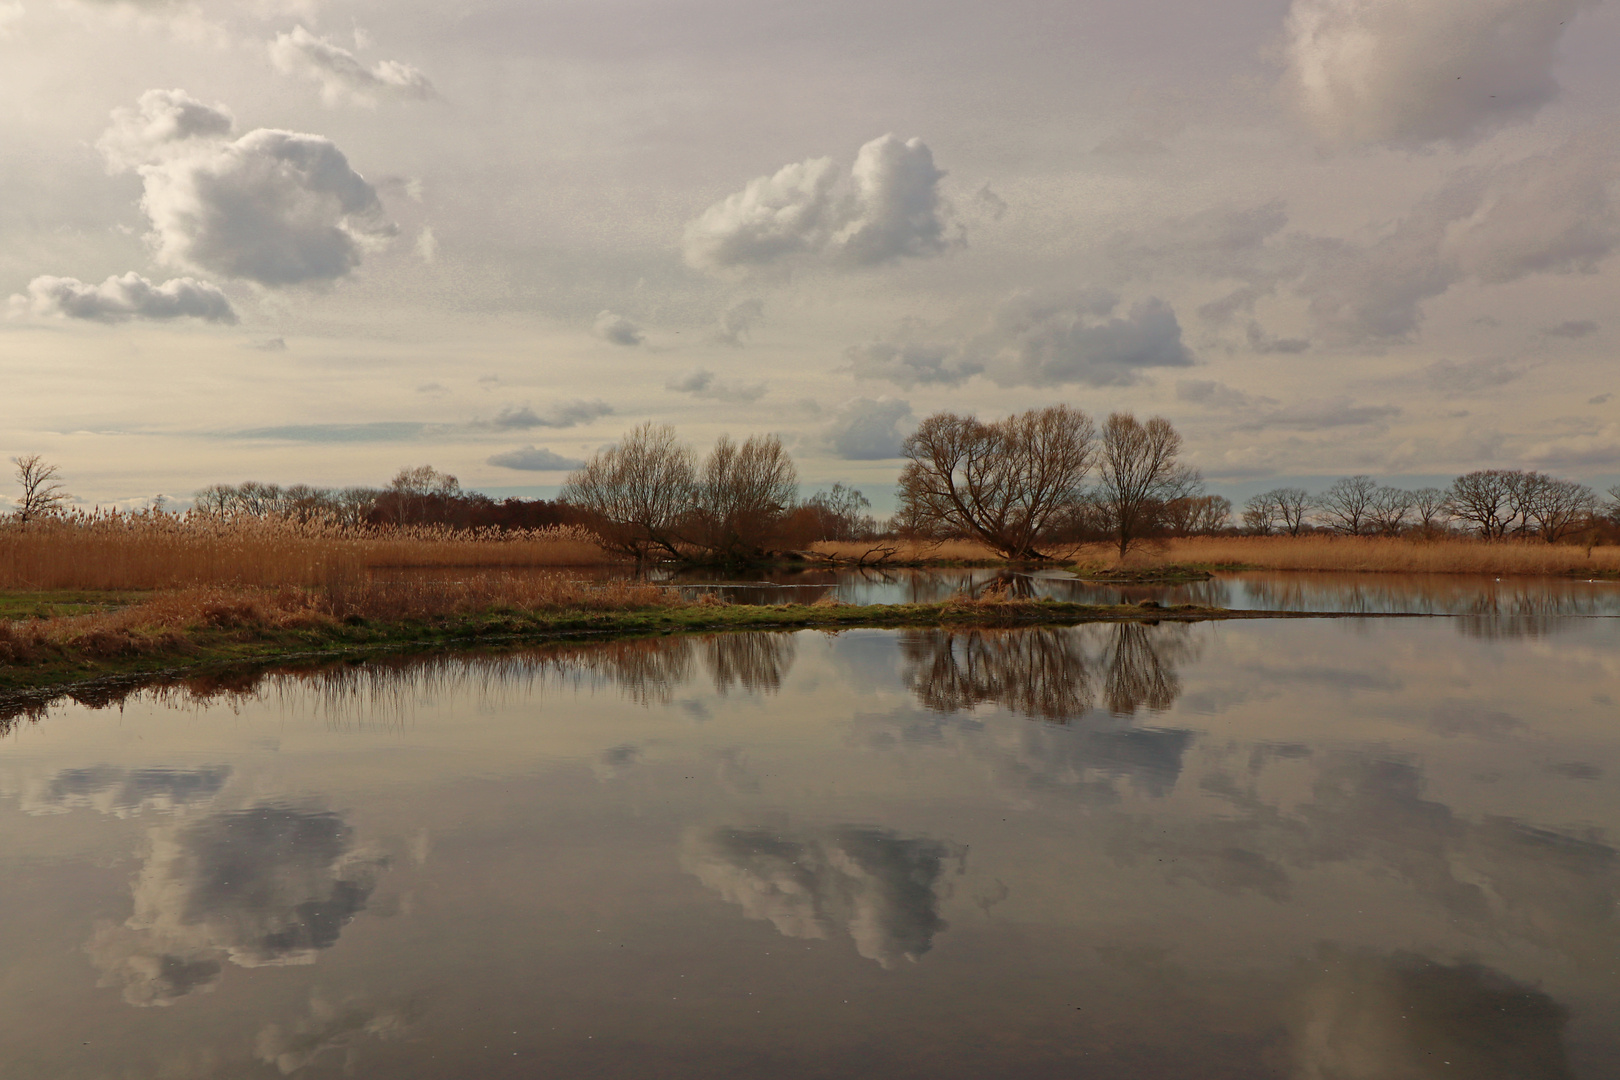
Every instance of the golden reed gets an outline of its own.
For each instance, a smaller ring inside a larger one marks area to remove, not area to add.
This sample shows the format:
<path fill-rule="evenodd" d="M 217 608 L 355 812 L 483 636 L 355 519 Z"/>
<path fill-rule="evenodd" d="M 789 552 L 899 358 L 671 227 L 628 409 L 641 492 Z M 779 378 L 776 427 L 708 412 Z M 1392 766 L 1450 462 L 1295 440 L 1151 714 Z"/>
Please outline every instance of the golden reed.
<path fill-rule="evenodd" d="M 100 512 L 73 514 L 27 524 L 0 524 L 0 589 L 25 590 L 85 589 L 148 589 L 214 585 L 324 587 L 332 581 L 354 579 L 376 568 L 413 567 L 512 569 L 531 567 L 581 567 L 619 561 L 602 550 L 588 531 L 569 527 L 503 532 L 495 530 L 455 531 L 441 527 L 372 528 L 245 518 L 228 519 L 200 514 Z"/>

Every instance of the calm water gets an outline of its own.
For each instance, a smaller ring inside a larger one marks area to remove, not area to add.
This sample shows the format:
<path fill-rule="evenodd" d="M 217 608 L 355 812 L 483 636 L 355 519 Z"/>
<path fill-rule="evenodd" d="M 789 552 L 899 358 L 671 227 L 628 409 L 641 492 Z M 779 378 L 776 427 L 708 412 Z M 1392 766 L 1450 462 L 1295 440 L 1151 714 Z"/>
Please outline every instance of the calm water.
<path fill-rule="evenodd" d="M 938 603 L 959 592 L 976 593 L 991 584 L 1006 585 L 1014 594 L 1086 603 L 1136 603 L 1150 598 L 1166 605 L 1187 603 L 1250 610 L 1471 615 L 1517 619 L 1567 615 L 1620 615 L 1620 582 L 1543 577 L 1369 573 L 1252 572 L 1215 575 L 1212 579 L 1179 585 L 1120 586 L 1086 582 L 1065 571 L 1019 573 L 995 569 L 896 569 L 888 570 L 812 570 L 799 573 L 773 573 L 756 580 L 692 570 L 661 577 L 692 592 L 715 591 L 737 603 L 770 604 L 809 602 L 828 596 L 849 604 Z"/>
<path fill-rule="evenodd" d="M 1604 1078 L 1620 1077 L 1620 622 L 1566 616 L 1553 637 L 1457 632 L 1460 620 L 1317 620 L 972 633 L 871 631 L 680 638 L 306 670 L 163 688 L 11 718 L 0 755 L 0 1074 L 9 1080 L 93 1077 L 1056 1077 L 1365 1080 Z"/>

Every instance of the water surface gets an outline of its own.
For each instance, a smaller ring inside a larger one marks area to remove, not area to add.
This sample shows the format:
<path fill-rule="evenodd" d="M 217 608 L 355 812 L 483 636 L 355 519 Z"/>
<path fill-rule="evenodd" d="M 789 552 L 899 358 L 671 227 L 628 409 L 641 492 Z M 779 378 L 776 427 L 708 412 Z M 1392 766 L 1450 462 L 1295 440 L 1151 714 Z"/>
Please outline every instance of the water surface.
<path fill-rule="evenodd" d="M 1620 784 L 1620 652 L 1613 620 L 1564 617 L 1552 637 L 1457 633 L 1458 620 L 1320 620 L 997 631 L 815 632 L 659 639 L 286 670 L 63 703 L 8 719 L 0 760 L 0 1075 L 7 1077 L 639 1077 L 1604 1078 L 1620 1075 Z"/>

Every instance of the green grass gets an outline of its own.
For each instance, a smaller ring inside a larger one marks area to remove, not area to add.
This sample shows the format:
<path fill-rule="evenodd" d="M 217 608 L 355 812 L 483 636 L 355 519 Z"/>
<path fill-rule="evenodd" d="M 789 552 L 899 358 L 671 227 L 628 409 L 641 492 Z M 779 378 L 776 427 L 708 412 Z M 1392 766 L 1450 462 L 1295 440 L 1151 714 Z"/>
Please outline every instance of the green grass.
<path fill-rule="evenodd" d="M 0 591 L 0 619 L 43 619 L 108 611 L 128 606 L 150 598 L 150 593 L 141 591 L 71 590 L 49 590 L 45 591 Z"/>

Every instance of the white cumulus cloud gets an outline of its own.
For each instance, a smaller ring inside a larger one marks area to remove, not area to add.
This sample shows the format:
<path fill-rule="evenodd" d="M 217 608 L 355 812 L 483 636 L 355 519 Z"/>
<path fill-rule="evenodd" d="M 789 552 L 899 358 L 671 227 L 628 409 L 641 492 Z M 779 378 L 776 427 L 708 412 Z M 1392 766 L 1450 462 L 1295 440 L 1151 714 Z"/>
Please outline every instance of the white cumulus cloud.
<path fill-rule="evenodd" d="M 260 128 L 234 139 L 230 115 L 221 108 L 206 106 L 180 91 L 152 91 L 142 96 L 138 109 L 114 111 L 113 124 L 99 144 L 112 170 L 135 170 L 145 182 L 142 206 L 153 226 L 150 235 L 158 260 L 175 266 L 275 286 L 335 281 L 355 270 L 365 252 L 395 236 L 398 228 L 386 218 L 375 188 L 351 167 L 339 147 L 322 136 Z"/>
<path fill-rule="evenodd" d="M 1597 0 L 1295 0 L 1288 18 L 1289 81 L 1305 116 L 1322 136 L 1335 143 L 1418 146 L 1438 141 L 1469 142 L 1507 124 L 1529 118 L 1557 95 L 1559 87 L 1553 75 L 1558 42 L 1568 21 Z"/>
<path fill-rule="evenodd" d="M 269 57 L 279 72 L 319 83 L 323 101 L 330 107 L 347 102 L 367 106 L 374 106 L 380 96 L 425 99 L 435 96 L 433 85 L 421 71 L 410 65 L 395 61 L 380 61 L 368 67 L 351 52 L 325 38 L 314 35 L 301 25 L 291 31 L 280 34 L 268 44 Z"/>
<path fill-rule="evenodd" d="M 11 299 L 12 308 L 40 317 L 53 317 L 118 322 L 139 319 L 162 320 L 189 317 L 211 322 L 234 323 L 238 320 L 230 301 L 217 286 L 188 277 L 176 278 L 157 285 L 133 271 L 120 276 L 111 276 L 99 285 L 64 277 L 40 276 L 30 282 L 26 296 L 14 295 Z"/>
<path fill-rule="evenodd" d="M 796 256 L 821 258 L 836 266 L 873 266 L 901 258 L 938 256 L 948 249 L 946 213 L 937 186 L 945 174 L 935 166 L 930 148 L 918 138 L 902 141 L 891 133 L 862 146 L 849 173 L 843 173 L 829 157 L 787 165 L 772 175 L 753 179 L 743 189 L 710 207 L 686 227 L 684 250 L 687 264 L 699 269 L 719 271 L 763 266 Z"/>

